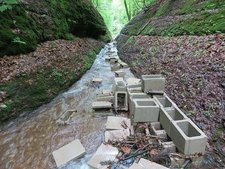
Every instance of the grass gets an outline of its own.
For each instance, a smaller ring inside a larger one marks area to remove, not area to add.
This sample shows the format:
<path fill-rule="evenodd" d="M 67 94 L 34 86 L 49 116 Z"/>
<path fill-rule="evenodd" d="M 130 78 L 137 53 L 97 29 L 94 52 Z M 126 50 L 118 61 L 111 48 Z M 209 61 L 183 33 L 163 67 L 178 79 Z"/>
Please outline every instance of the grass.
<path fill-rule="evenodd" d="M 82 63 L 82 67 L 79 72 L 71 70 L 66 67 L 59 69 L 44 66 L 37 71 L 28 74 L 28 73 L 21 74 L 11 80 L 5 84 L 1 83 L 0 86 L 0 91 L 6 91 L 8 97 L 4 100 L 4 104 L 8 107 L 1 111 L 0 116 L 0 121 L 5 121 L 10 119 L 16 117 L 23 112 L 28 112 L 33 110 L 37 107 L 46 103 L 47 103 L 62 91 L 66 89 L 72 85 L 76 81 L 91 67 L 95 59 L 97 52 L 99 52 L 99 48 L 94 50 L 90 50 L 86 53 Z M 75 64 L 73 65 L 75 66 L 77 62 L 76 58 L 72 58 Z"/>
<path fill-rule="evenodd" d="M 171 1 L 173 0 L 167 0 L 163 2 L 160 6 L 155 15 L 155 17 L 159 17 L 165 15 L 167 11 L 168 11 L 171 4 Z"/>

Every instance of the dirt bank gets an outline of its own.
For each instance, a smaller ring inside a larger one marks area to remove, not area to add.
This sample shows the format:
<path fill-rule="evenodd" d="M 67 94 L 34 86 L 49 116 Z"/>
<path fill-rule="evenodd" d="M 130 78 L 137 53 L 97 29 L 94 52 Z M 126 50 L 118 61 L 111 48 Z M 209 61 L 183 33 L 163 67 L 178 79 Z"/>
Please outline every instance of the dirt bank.
<path fill-rule="evenodd" d="M 12 56 L 7 56 L 0 58 L 0 92 L 1 90 L 0 99 L 1 107 L 0 120 L 3 121 L 16 116 L 24 112 L 28 112 L 41 105 L 49 101 L 57 95 L 61 91 L 67 88 L 77 80 L 90 68 L 98 53 L 103 46 L 103 43 L 92 39 L 85 39 L 77 38 L 72 41 L 61 40 L 51 41 L 40 44 L 36 51 L 28 54 Z"/>

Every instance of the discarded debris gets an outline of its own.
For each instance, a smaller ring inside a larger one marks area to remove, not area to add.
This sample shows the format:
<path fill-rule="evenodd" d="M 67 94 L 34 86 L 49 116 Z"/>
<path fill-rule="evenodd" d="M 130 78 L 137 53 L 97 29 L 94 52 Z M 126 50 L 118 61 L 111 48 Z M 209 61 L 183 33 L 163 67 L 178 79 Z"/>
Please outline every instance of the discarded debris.
<path fill-rule="evenodd" d="M 119 153 L 117 148 L 112 146 L 113 145 L 106 144 L 108 145 L 102 144 L 100 146 L 92 157 L 88 162 L 88 166 L 89 165 L 94 168 L 97 169 L 101 169 L 105 168 L 105 169 L 110 165 L 104 162 L 114 161 L 118 153 Z M 107 165 L 102 165 L 104 163 Z"/>
<path fill-rule="evenodd" d="M 95 109 L 108 109 L 112 108 L 112 103 L 111 102 L 103 101 L 96 101 L 92 103 L 92 108 Z"/>
<path fill-rule="evenodd" d="M 79 140 L 75 140 L 70 143 L 64 146 L 57 150 L 52 153 L 57 166 L 58 167 L 59 167 L 74 159 L 75 159 L 79 158 L 85 154 L 85 148 L 84 148 Z"/>
<path fill-rule="evenodd" d="M 98 83 L 98 84 L 102 83 L 102 79 L 100 78 L 93 78 L 92 81 L 94 83 Z"/>

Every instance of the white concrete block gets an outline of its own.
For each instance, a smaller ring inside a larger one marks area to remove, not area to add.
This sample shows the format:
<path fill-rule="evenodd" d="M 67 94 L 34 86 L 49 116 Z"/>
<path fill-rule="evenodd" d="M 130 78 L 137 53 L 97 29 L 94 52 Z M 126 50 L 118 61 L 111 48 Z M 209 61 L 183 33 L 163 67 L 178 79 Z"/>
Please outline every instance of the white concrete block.
<path fill-rule="evenodd" d="M 166 108 L 161 107 L 160 110 L 159 120 L 162 126 L 165 130 L 169 136 L 171 136 L 171 132 L 170 130 L 172 123 L 172 121 L 174 121 L 188 119 L 188 118 L 178 107 Z"/>
<path fill-rule="evenodd" d="M 165 92 L 163 95 L 155 95 L 152 97 L 156 100 L 160 107 L 167 108 L 172 108 L 177 106 L 168 96 Z"/>
<path fill-rule="evenodd" d="M 114 96 L 115 101 L 114 105 L 116 110 L 121 110 L 128 111 L 128 96 L 126 91 L 116 91 L 115 94 L 115 98 Z"/>
<path fill-rule="evenodd" d="M 126 80 L 127 86 L 137 85 L 140 85 L 141 83 L 141 79 L 135 78 L 129 78 Z"/>
<path fill-rule="evenodd" d="M 151 161 L 147 160 L 143 158 L 141 158 L 138 163 L 138 165 L 142 166 L 144 169 L 170 169 L 166 167 Z"/>
<path fill-rule="evenodd" d="M 155 101 L 154 99 L 134 99 L 134 115 L 133 122 L 154 122 L 158 121 L 159 117 L 159 106 Z"/>
<path fill-rule="evenodd" d="M 94 83 L 102 83 L 102 79 L 100 78 L 93 78 L 92 81 Z"/>
<path fill-rule="evenodd" d="M 100 146 L 89 161 L 88 160 L 88 165 L 94 168 L 95 169 L 103 169 L 103 168 L 105 169 L 109 166 L 105 165 L 103 166 L 102 167 L 101 162 L 106 161 L 114 161 L 116 157 L 119 152 L 117 148 L 110 145 L 106 145 L 102 144 Z"/>
<path fill-rule="evenodd" d="M 127 137 L 130 136 L 130 130 L 128 127 L 127 129 L 117 130 L 109 130 L 105 131 L 105 142 L 112 141 L 121 141 L 126 140 Z"/>
<path fill-rule="evenodd" d="M 95 109 L 107 109 L 112 108 L 112 103 L 111 102 L 101 101 L 97 101 L 92 103 L 92 108 Z"/>
<path fill-rule="evenodd" d="M 76 159 L 84 155 L 85 154 L 85 150 L 80 141 L 79 140 L 75 140 L 70 143 L 60 148 L 52 153 L 57 166 L 58 167 L 59 167 L 74 159 Z"/>
<path fill-rule="evenodd" d="M 119 70 L 114 72 L 116 77 L 120 77 L 124 78 L 125 74 L 126 73 L 122 70 Z"/>
<path fill-rule="evenodd" d="M 185 154 L 189 155 L 190 154 L 200 153 L 204 154 L 207 142 L 207 138 L 205 134 L 189 119 L 184 119 L 186 120 L 172 121 L 171 129 L 171 138 L 178 149 L 180 151 Z"/>
<path fill-rule="evenodd" d="M 161 75 L 142 75 L 141 80 L 142 78 L 142 88 L 144 92 L 155 91 L 164 91 L 165 89 L 165 78 Z"/>
<path fill-rule="evenodd" d="M 131 128 L 131 123 L 130 119 L 124 117 L 112 116 L 108 116 L 106 124 L 106 129 L 109 130 L 123 130 L 125 125 L 126 126 L 129 128 Z"/>

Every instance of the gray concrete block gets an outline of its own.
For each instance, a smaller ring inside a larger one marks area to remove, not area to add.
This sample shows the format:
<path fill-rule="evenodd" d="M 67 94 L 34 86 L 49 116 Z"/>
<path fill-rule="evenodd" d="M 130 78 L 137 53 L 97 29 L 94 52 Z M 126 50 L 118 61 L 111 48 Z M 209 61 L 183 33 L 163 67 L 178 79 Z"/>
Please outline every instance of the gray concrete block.
<path fill-rule="evenodd" d="M 134 111 L 134 104 L 133 100 L 136 99 L 150 99 L 150 96 L 145 93 L 131 93 L 129 94 L 128 95 L 128 103 L 129 113 L 129 117 L 132 118 Z"/>
<path fill-rule="evenodd" d="M 119 71 L 117 70 L 121 69 L 121 65 L 118 63 L 115 64 L 111 66 L 111 71 L 115 72 L 113 71 Z"/>
<path fill-rule="evenodd" d="M 159 106 L 155 101 L 154 99 L 134 99 L 134 113 L 133 122 L 153 122 L 158 121 L 159 115 Z"/>
<path fill-rule="evenodd" d="M 170 130 L 172 121 L 183 120 L 188 118 L 178 107 L 168 108 L 166 108 L 160 107 L 159 120 L 162 126 L 166 131 L 169 136 L 171 135 L 171 134 Z"/>
<path fill-rule="evenodd" d="M 143 158 L 141 158 L 138 163 L 138 165 L 142 166 L 143 168 L 144 169 L 170 169 L 168 168 L 163 166 L 157 163 L 147 160 Z"/>
<path fill-rule="evenodd" d="M 189 119 L 185 119 L 185 120 L 172 121 L 171 129 L 171 136 L 170 136 L 179 151 L 187 155 L 190 154 L 200 153 L 204 154 L 207 142 L 207 138 L 205 134 Z"/>
<path fill-rule="evenodd" d="M 116 77 L 120 77 L 124 78 L 125 74 L 126 73 L 122 70 L 119 70 L 114 72 Z"/>
<path fill-rule="evenodd" d="M 114 96 L 97 96 L 96 101 L 100 101 L 109 102 L 113 102 L 114 98 Z"/>
<path fill-rule="evenodd" d="M 160 123 L 161 122 L 152 122 L 151 125 L 151 130 L 154 134 L 155 135 L 163 138 L 167 138 L 167 133 L 166 132 L 162 127 Z"/>
<path fill-rule="evenodd" d="M 164 91 L 165 89 L 165 78 L 161 75 L 142 75 L 141 79 L 142 81 L 142 89 L 144 92 L 155 91 Z"/>
<path fill-rule="evenodd" d="M 130 88 L 132 87 L 127 87 L 127 91 L 128 95 L 129 98 L 132 94 L 139 93 L 143 93 L 141 89 L 141 87 L 136 87 Z"/>
<path fill-rule="evenodd" d="M 156 100 L 160 107 L 169 108 L 175 107 L 176 105 L 168 96 L 165 92 L 163 95 L 155 95 L 152 97 Z"/>
<path fill-rule="evenodd" d="M 114 79 L 113 88 L 113 92 L 115 92 L 113 93 L 122 91 L 127 92 L 126 85 L 126 84 L 123 79 L 124 78 L 118 77 L 117 77 Z"/>
<path fill-rule="evenodd" d="M 128 96 L 126 91 L 116 91 L 115 94 L 114 101 L 115 101 L 114 105 L 116 110 L 123 110 L 128 111 Z"/>

